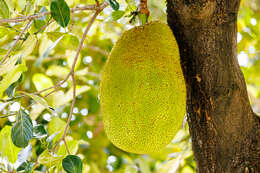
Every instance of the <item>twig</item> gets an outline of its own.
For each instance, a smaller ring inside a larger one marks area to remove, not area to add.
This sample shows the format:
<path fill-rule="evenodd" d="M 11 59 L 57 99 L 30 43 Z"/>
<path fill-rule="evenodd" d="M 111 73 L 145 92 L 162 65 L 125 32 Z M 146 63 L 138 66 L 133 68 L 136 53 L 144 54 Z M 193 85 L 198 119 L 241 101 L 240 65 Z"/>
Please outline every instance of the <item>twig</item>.
<path fill-rule="evenodd" d="M 28 16 L 19 17 L 10 19 L 0 19 L 0 24 L 3 23 L 14 23 L 23 22 L 27 20 L 32 20 L 48 15 L 50 15 L 50 13 L 48 10 L 47 12 L 36 14 Z M 73 13 L 77 11 L 88 10 L 99 10 L 104 8 L 105 5 L 106 7 L 107 2 L 102 3 L 100 6 L 94 5 L 89 5 L 82 7 L 78 7 L 72 8 L 70 9 L 71 13 Z"/>
<path fill-rule="evenodd" d="M 67 144 L 65 139 L 65 137 L 63 141 L 66 148 L 68 154 L 70 154 L 70 152 Z"/>
<path fill-rule="evenodd" d="M 109 55 L 109 51 L 108 53 L 107 51 L 102 49 L 99 47 L 91 45 L 84 45 L 84 48 L 86 48 L 99 53 L 103 54 L 104 56 L 108 56 Z"/>
<path fill-rule="evenodd" d="M 0 116 L 0 118 L 7 118 L 7 117 L 15 115 L 15 113 L 11 114 L 5 115 L 4 116 Z"/>
<path fill-rule="evenodd" d="M 47 24 L 42 27 L 37 31 L 33 34 L 36 34 L 42 31 L 43 30 L 53 22 L 54 22 L 54 20 L 50 20 Z"/>
<path fill-rule="evenodd" d="M 6 103 L 23 97 L 26 95 L 20 95 L 18 96 L 5 99 L 0 99 L 0 102 Z"/>
<path fill-rule="evenodd" d="M 22 36 L 25 31 L 27 30 L 31 23 L 31 20 L 29 20 L 27 24 L 20 34 L 19 35 L 15 42 L 14 43 L 9 49 L 7 53 L 3 59 L 1 60 L 0 65 L 3 64 L 6 59 L 14 48 Z"/>
<path fill-rule="evenodd" d="M 70 123 L 72 118 L 73 112 L 74 107 L 76 102 L 76 84 L 74 72 L 75 66 L 79 56 L 79 54 L 83 46 L 84 41 L 91 27 L 95 20 L 98 15 L 103 9 L 98 9 L 93 16 L 88 24 L 82 37 L 76 53 L 71 69 L 70 74 L 69 72 L 68 76 L 71 76 L 73 84 L 73 97 L 72 104 L 70 109 L 70 113 L 65 127 L 63 134 L 61 138 L 55 145 L 53 148 L 53 150 L 54 152 L 56 148 L 61 141 L 65 141 L 65 137 Z M 69 154 L 69 150 L 67 148 L 67 150 Z M 57 88 L 56 86 L 55 91 Z M 104 8 L 106 7 L 105 5 Z M 59 86 L 60 88 L 60 85 Z"/>
<path fill-rule="evenodd" d="M 53 88 L 55 89 L 53 90 L 44 96 L 45 97 L 46 97 L 57 91 L 61 86 L 63 84 L 68 80 L 71 74 L 71 71 L 70 71 L 65 78 L 66 79 L 61 80 L 63 81 L 58 82 L 58 84 L 56 84 L 56 85 L 45 89 L 45 91 Z M 45 92 L 43 90 L 39 92 Z"/>

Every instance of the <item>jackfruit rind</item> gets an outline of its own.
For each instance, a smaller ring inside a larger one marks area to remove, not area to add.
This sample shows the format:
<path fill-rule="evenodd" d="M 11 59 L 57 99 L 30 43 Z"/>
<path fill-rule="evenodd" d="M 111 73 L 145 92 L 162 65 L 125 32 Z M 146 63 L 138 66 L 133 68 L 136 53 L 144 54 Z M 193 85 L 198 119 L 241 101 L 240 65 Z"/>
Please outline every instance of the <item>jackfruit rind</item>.
<path fill-rule="evenodd" d="M 125 151 L 140 154 L 157 151 L 169 144 L 177 132 L 182 123 L 184 117 L 186 105 L 186 89 L 183 74 L 181 69 L 179 52 L 177 43 L 168 25 L 160 22 L 152 22 L 145 25 L 136 27 L 123 33 L 113 48 L 105 66 L 103 72 L 100 90 L 101 109 L 102 113 L 105 131 L 110 141 L 116 146 Z"/>

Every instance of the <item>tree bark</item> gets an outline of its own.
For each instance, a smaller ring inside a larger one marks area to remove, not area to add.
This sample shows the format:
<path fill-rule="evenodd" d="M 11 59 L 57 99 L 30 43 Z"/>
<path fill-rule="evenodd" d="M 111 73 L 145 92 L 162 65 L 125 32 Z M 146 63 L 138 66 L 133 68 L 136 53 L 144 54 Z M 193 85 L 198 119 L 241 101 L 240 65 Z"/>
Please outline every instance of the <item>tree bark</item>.
<path fill-rule="evenodd" d="M 168 22 L 175 36 L 179 46 L 181 58 L 182 67 L 186 82 L 187 92 L 187 116 L 193 147 L 194 155 L 197 165 L 197 172 L 202 173 L 229 173 L 252 172 L 256 173 L 260 172 L 260 118 L 255 115 L 251 108 L 247 93 L 245 81 L 237 60 L 237 28 L 236 23 L 240 0 L 167 0 L 167 4 Z"/>

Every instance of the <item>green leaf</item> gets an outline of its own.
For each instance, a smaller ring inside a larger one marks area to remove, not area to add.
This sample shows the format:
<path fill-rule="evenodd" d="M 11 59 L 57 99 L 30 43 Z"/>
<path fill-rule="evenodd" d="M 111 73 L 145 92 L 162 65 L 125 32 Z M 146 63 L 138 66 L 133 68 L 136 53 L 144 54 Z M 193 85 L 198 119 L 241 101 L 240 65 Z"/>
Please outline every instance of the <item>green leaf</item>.
<path fill-rule="evenodd" d="M 11 137 L 14 144 L 18 147 L 23 147 L 23 148 L 27 146 L 30 140 L 33 136 L 33 127 L 32 122 L 28 114 L 24 111 L 20 109 L 20 111 L 18 111 L 17 120 L 15 124 L 12 128 Z"/>
<path fill-rule="evenodd" d="M 23 162 L 17 169 L 17 171 L 23 171 L 23 169 L 25 173 L 30 173 L 31 172 L 33 167 L 35 164 L 31 162 Z"/>
<path fill-rule="evenodd" d="M 125 12 L 120 10 L 116 11 L 113 11 L 112 13 L 112 17 L 114 21 L 118 20 L 119 19 L 123 16 Z"/>
<path fill-rule="evenodd" d="M 1 76 L 9 72 L 14 69 L 17 62 L 19 58 L 19 56 L 14 56 L 13 58 L 9 58 L 5 63 L 0 65 L 0 76 Z"/>
<path fill-rule="evenodd" d="M 33 82 L 37 90 L 38 91 L 48 88 L 52 86 L 53 86 L 53 82 L 52 82 L 51 78 L 50 78 L 45 75 L 41 73 L 35 73 L 32 78 L 32 82 Z M 44 92 L 42 93 L 40 94 L 43 95 L 44 95 L 48 92 Z"/>
<path fill-rule="evenodd" d="M 130 173 L 138 173 L 136 168 L 134 166 L 130 165 L 128 165 L 127 167 L 126 165 L 125 172 Z"/>
<path fill-rule="evenodd" d="M 9 35 L 11 31 L 7 28 L 6 27 L 0 26 L 0 38 L 1 38 L 7 35 L 8 33 Z"/>
<path fill-rule="evenodd" d="M 139 158 L 137 159 L 140 167 L 141 172 L 144 173 L 151 173 L 149 166 L 149 165 L 146 160 L 142 158 Z"/>
<path fill-rule="evenodd" d="M 19 79 L 17 79 L 19 80 L 9 86 L 6 90 L 5 93 L 9 96 L 7 97 L 12 97 L 14 95 L 15 89 L 22 81 L 23 77 L 23 74 L 22 73 Z"/>
<path fill-rule="evenodd" d="M 71 154 L 76 154 L 79 147 L 79 142 L 78 140 L 74 140 L 70 137 L 66 137 L 66 142 L 68 147 Z M 63 143 L 64 144 L 60 145 L 59 150 L 58 148 L 57 154 L 60 155 L 66 156 L 67 152 L 65 144 Z"/>
<path fill-rule="evenodd" d="M 52 112 L 52 108 L 51 110 L 50 107 L 47 102 L 44 98 L 34 94 L 27 93 L 23 91 L 19 92 L 21 93 L 28 96 L 29 97 L 30 97 L 35 101 L 43 106 L 48 110 L 51 112 Z"/>
<path fill-rule="evenodd" d="M 63 105 L 71 101 L 73 97 L 73 88 L 71 88 L 65 93 L 66 94 L 62 96 L 64 97 L 55 97 L 54 101 L 58 102 L 57 101 L 59 102 L 55 104 L 56 107 L 59 106 Z M 77 96 L 89 90 L 90 88 L 90 87 L 86 85 L 80 86 L 77 85 L 76 88 L 76 96 Z"/>
<path fill-rule="evenodd" d="M 141 24 L 142 25 L 146 24 L 148 21 L 148 17 L 150 17 L 146 14 L 139 13 L 138 15 L 139 19 L 139 20 Z"/>
<path fill-rule="evenodd" d="M 27 68 L 24 61 L 23 60 L 22 64 L 15 65 L 12 70 L 8 71 L 9 72 L 1 77 L 3 77 L 1 81 L 0 82 L 0 98 L 1 98 L 3 93 L 8 87 L 19 79 L 22 73 L 22 72 L 27 71 Z M 1 70 L 1 66 L 0 68 Z M 12 65 L 11 66 L 12 68 Z"/>
<path fill-rule="evenodd" d="M 19 153 L 17 159 L 15 163 L 15 167 L 18 167 L 27 161 L 29 157 L 32 153 L 32 145 L 30 144 L 31 145 L 27 145 L 27 147 L 23 148 Z"/>
<path fill-rule="evenodd" d="M 60 164 L 61 160 L 62 162 L 63 156 L 59 156 L 51 153 L 47 150 L 45 150 L 38 158 L 38 162 L 43 165 L 50 168 L 51 167 L 55 165 L 56 165 Z"/>
<path fill-rule="evenodd" d="M 62 164 L 62 165 L 64 169 L 67 173 L 82 173 L 82 161 L 78 156 L 72 155 L 68 155 L 67 157 L 63 159 Z"/>
<path fill-rule="evenodd" d="M 65 54 L 67 58 L 67 65 L 70 69 L 71 68 L 74 62 L 75 57 L 76 53 L 76 51 L 66 50 L 66 54 Z M 79 55 L 78 60 L 75 65 L 74 69 L 77 70 L 80 65 L 81 61 L 81 55 Z"/>
<path fill-rule="evenodd" d="M 22 48 L 21 47 L 23 57 L 26 57 L 31 54 L 33 50 L 36 45 L 37 41 L 37 38 L 33 35 L 29 35 L 25 42 L 23 43 Z"/>
<path fill-rule="evenodd" d="M 64 37 L 62 36 L 55 41 L 56 42 L 50 43 L 52 44 L 48 47 L 47 48 L 35 62 L 34 64 L 37 68 L 38 67 L 41 65 L 43 59 L 47 57 L 48 57 L 48 56 L 52 49 L 54 49 L 62 38 Z"/>
<path fill-rule="evenodd" d="M 47 32 L 46 34 L 48 38 L 49 39 L 53 42 L 54 42 L 64 35 L 64 33 L 60 32 Z"/>
<path fill-rule="evenodd" d="M 64 121 L 57 117 L 55 117 L 49 122 L 48 127 L 47 129 L 50 135 L 57 133 L 58 133 L 53 140 L 53 142 L 55 142 L 61 138 L 66 125 L 65 121 Z"/>
<path fill-rule="evenodd" d="M 68 25 L 70 18 L 70 9 L 67 4 L 64 0 L 53 0 L 51 3 L 50 10 L 51 8 L 51 15 L 55 21 L 59 24 L 64 28 Z"/>
<path fill-rule="evenodd" d="M 69 71 L 69 69 L 65 67 L 57 65 L 51 65 L 46 72 L 47 75 L 50 76 L 55 76 L 60 78 L 64 78 L 68 75 Z"/>
<path fill-rule="evenodd" d="M 120 5 L 116 0 L 108 0 L 109 3 L 112 8 L 116 11 L 119 9 Z"/>
<path fill-rule="evenodd" d="M 0 132 L 0 157 L 5 158 L 3 157 L 7 157 L 8 159 L 11 163 L 15 163 L 15 162 L 17 159 L 18 154 L 21 149 L 17 147 L 12 143 L 11 134 L 11 126 L 5 126 Z"/>
<path fill-rule="evenodd" d="M 35 126 L 34 125 L 33 132 L 33 138 L 40 139 L 47 137 L 48 134 L 44 126 L 45 125 L 40 124 Z"/>
<path fill-rule="evenodd" d="M 8 6 L 5 1 L 6 0 L 0 0 L 0 16 L 3 18 L 7 18 L 5 19 L 9 18 L 9 10 Z"/>
<path fill-rule="evenodd" d="M 79 44 L 79 40 L 78 37 L 74 36 L 76 35 L 69 34 L 65 34 L 62 40 L 61 41 L 61 46 L 64 48 L 69 49 L 76 50 Z"/>

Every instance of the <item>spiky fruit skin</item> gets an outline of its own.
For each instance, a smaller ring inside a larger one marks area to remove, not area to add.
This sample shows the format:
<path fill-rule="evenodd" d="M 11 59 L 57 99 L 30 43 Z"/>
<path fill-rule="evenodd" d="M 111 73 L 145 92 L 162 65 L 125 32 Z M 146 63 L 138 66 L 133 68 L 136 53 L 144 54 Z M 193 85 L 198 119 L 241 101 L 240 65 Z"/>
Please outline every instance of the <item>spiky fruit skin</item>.
<path fill-rule="evenodd" d="M 183 74 L 181 69 L 179 52 L 177 43 L 168 25 L 158 22 L 152 22 L 145 25 L 134 28 L 124 32 L 113 48 L 106 64 L 103 72 L 100 91 L 101 107 L 105 131 L 110 141 L 116 146 L 125 151 L 140 154 L 157 151 L 169 144 L 177 132 L 182 123 L 184 117 L 186 104 L 186 89 Z"/>

